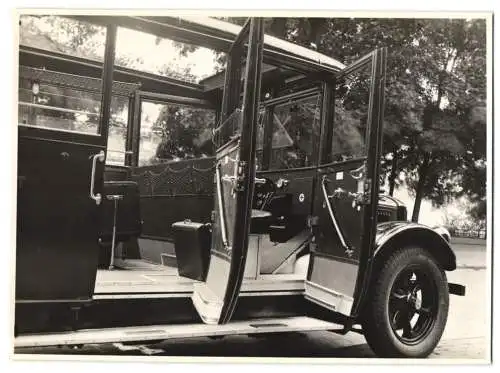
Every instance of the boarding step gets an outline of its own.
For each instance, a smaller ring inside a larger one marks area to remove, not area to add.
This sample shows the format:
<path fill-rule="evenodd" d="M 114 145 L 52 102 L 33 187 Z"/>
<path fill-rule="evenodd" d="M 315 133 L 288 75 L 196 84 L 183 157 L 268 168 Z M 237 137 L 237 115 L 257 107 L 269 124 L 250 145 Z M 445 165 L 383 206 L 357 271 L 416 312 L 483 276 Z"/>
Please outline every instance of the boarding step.
<path fill-rule="evenodd" d="M 252 320 L 231 322 L 224 325 L 192 324 L 170 325 L 160 325 L 83 330 L 70 332 L 30 335 L 24 335 L 16 337 L 14 343 L 15 348 L 95 344 L 125 342 L 142 342 L 164 340 L 178 338 L 190 338 L 235 335 L 249 335 L 253 334 L 316 331 L 338 329 L 338 325 L 310 317 L 296 317 Z"/>

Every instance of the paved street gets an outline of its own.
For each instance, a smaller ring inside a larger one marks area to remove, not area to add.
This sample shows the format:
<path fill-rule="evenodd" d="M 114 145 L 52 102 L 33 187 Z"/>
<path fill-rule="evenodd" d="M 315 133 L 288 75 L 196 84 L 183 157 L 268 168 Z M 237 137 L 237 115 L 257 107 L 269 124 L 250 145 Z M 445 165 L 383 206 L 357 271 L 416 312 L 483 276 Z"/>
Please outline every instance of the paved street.
<path fill-rule="evenodd" d="M 366 344 L 363 336 L 353 333 L 343 336 L 328 332 L 312 332 L 303 334 L 291 334 L 261 338 L 255 338 L 243 336 L 229 337 L 218 340 L 203 338 L 188 340 L 170 340 L 159 345 L 147 346 L 97 345 L 89 345 L 80 350 L 74 350 L 67 348 L 47 348 L 25 351 L 29 353 L 61 354 L 114 355 L 195 356 L 265 357 L 314 357 L 347 358 L 375 357 Z M 466 297 L 451 296 L 450 312 L 447 326 L 442 341 L 430 358 L 435 359 L 489 359 L 489 334 L 489 304 L 490 294 L 488 272 L 485 268 L 486 253 L 484 245 L 455 244 L 459 267 L 457 271 L 448 274 L 449 281 L 461 283 L 467 286 Z"/>

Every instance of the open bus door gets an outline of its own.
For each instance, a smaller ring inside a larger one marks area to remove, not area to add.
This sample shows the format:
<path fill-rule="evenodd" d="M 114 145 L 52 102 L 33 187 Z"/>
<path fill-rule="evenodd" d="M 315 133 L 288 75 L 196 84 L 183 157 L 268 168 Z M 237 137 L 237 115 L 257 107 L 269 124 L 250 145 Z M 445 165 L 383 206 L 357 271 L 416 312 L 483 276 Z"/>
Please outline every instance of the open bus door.
<path fill-rule="evenodd" d="M 29 305 L 54 306 L 71 303 L 78 307 L 78 303 L 90 301 L 93 295 L 99 251 L 98 240 L 98 210 L 103 198 L 102 193 L 105 155 L 107 147 L 116 30 L 116 26 L 108 26 L 106 32 L 106 42 L 102 80 L 102 96 L 99 120 L 94 122 L 83 130 L 63 127 L 61 119 L 45 114 L 52 107 L 36 103 L 26 105 L 33 119 L 19 124 L 18 133 L 18 182 L 16 272 L 15 284 L 16 304 L 16 327 L 18 331 L 34 328 L 51 328 L 49 321 L 43 318 L 42 313 L 34 311 Z M 41 87 L 40 94 L 47 88 Z"/>
<path fill-rule="evenodd" d="M 323 114 L 328 118 L 324 123 L 322 131 L 325 144 L 317 175 L 312 227 L 315 240 L 312 247 L 305 289 L 306 298 L 324 307 L 347 316 L 356 316 L 370 275 L 370 265 L 374 249 L 374 241 L 377 223 L 376 217 L 379 191 L 379 165 L 382 143 L 382 123 L 384 100 L 386 49 L 378 49 L 343 70 L 335 79 L 335 83 L 328 83 L 323 100 L 331 102 Z M 366 99 L 358 99 L 364 94 Z"/>
<path fill-rule="evenodd" d="M 263 23 L 261 19 L 251 18 L 247 22 L 230 48 L 226 72 L 220 126 L 214 130 L 214 141 L 216 145 L 215 199 L 212 223 L 212 237 L 210 261 L 205 283 L 195 285 L 193 296 L 193 303 L 203 321 L 211 324 L 228 322 L 235 307 L 244 272 L 247 251 L 255 173 L 256 124 L 260 99 L 261 74 L 263 41 Z M 244 56 L 245 44 L 248 45 L 246 57 L 242 105 L 240 110 L 241 74 L 241 63 Z"/>

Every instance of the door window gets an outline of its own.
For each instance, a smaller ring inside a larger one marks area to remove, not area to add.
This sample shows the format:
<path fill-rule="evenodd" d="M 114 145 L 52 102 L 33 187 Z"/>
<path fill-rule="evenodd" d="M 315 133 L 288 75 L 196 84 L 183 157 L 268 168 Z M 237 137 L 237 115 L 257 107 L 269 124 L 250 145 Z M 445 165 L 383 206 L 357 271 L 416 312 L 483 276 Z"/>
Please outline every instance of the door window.
<path fill-rule="evenodd" d="M 36 69 L 29 67 L 21 66 L 18 87 L 18 121 L 19 125 L 34 126 L 47 129 L 76 132 L 95 135 L 99 134 L 100 113 L 101 105 L 101 94 L 92 89 L 88 89 L 87 78 L 82 76 L 59 73 L 46 69 L 43 65 Z M 57 16 L 22 15 L 20 19 L 20 45 L 102 62 L 104 58 L 106 28 L 78 20 Z"/>
<path fill-rule="evenodd" d="M 101 97 L 99 94 L 77 90 L 56 85 L 48 84 L 21 78 L 19 89 L 18 116 L 19 124 L 24 125 L 35 126 L 50 129 L 80 132 L 90 134 L 98 134 L 99 128 Z"/>
<path fill-rule="evenodd" d="M 270 169 L 290 169 L 311 166 L 314 149 L 314 142 L 318 135 L 320 124 L 320 95 L 310 97 L 296 100 L 275 106 L 273 112 L 273 134 Z"/>
<path fill-rule="evenodd" d="M 341 79 L 336 87 L 335 94 L 334 122 L 332 142 L 332 160 L 337 162 L 351 159 L 364 157 L 366 154 L 367 132 L 367 128 L 369 104 L 369 93 L 371 82 L 371 76 L 369 68 L 363 68 L 355 73 Z"/>

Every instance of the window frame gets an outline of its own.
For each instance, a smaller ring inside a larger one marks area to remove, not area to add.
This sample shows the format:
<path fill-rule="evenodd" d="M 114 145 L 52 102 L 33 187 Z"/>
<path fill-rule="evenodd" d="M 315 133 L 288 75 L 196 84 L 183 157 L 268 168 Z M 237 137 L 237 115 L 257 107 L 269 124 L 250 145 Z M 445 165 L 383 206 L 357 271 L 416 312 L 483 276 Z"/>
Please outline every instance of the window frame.
<path fill-rule="evenodd" d="M 140 147 L 140 136 L 141 126 L 142 106 L 142 102 L 149 102 L 157 104 L 174 104 L 199 108 L 213 110 L 215 115 L 215 123 L 217 123 L 220 113 L 216 105 L 211 101 L 204 99 L 166 94 L 146 91 L 136 90 L 133 100 L 133 106 L 132 123 L 129 129 L 130 139 L 127 135 L 126 148 L 126 159 L 125 166 L 139 167 Z"/>
<path fill-rule="evenodd" d="M 320 152 L 319 147 L 313 146 L 312 151 L 310 165 L 305 167 L 283 168 L 271 168 L 272 160 L 272 138 L 274 131 L 274 111 L 275 107 L 284 104 L 303 100 L 317 96 L 317 100 L 320 114 L 320 118 L 317 126 L 318 130 L 317 134 L 313 132 L 311 140 L 313 144 L 319 143 L 321 137 L 323 112 L 323 90 L 320 84 L 315 84 L 312 88 L 310 87 L 291 93 L 274 97 L 261 102 L 260 109 L 264 109 L 265 113 L 262 155 L 262 162 L 260 170 L 263 171 L 284 172 L 284 171 L 315 167 L 319 158 Z"/>

